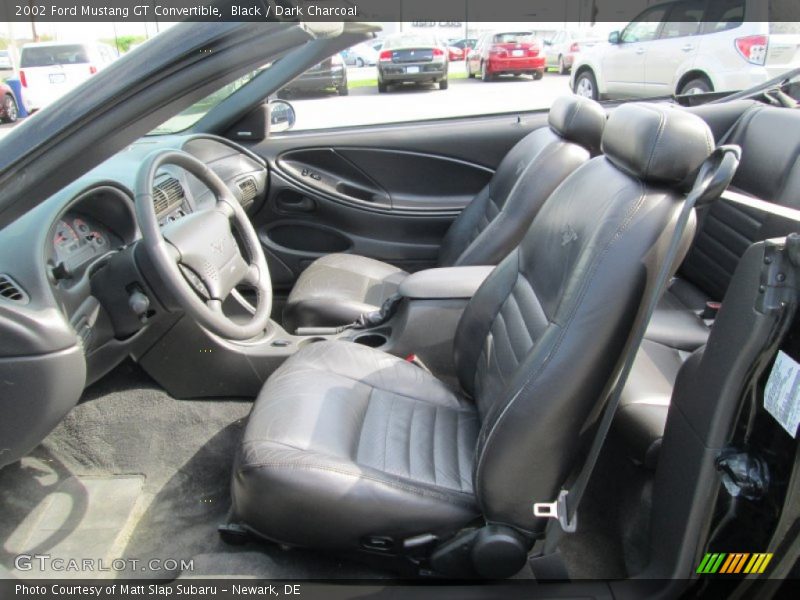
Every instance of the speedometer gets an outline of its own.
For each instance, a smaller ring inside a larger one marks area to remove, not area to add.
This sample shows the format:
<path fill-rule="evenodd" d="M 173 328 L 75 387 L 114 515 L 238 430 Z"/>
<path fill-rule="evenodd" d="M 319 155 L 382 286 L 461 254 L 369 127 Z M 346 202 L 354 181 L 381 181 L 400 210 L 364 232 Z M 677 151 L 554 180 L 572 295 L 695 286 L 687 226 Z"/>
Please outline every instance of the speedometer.
<path fill-rule="evenodd" d="M 74 229 L 64 220 L 60 220 L 56 226 L 53 243 L 56 250 L 59 254 L 65 254 L 70 252 L 77 248 L 79 244 L 79 238 Z"/>

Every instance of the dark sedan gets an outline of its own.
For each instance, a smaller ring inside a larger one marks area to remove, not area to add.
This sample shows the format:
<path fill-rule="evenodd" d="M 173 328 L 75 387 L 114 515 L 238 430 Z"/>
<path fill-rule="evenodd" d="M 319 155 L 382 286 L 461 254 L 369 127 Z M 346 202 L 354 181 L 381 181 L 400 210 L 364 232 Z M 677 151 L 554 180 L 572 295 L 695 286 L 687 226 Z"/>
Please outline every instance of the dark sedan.
<path fill-rule="evenodd" d="M 347 69 L 341 56 L 337 53 L 319 63 L 288 84 L 278 93 L 278 97 L 284 97 L 297 92 L 303 93 L 324 92 L 334 89 L 338 95 L 345 96 L 349 94 L 348 86 Z"/>
<path fill-rule="evenodd" d="M 400 34 L 387 37 L 379 56 L 378 67 L 378 88 L 380 93 L 388 92 L 388 86 L 392 84 L 415 83 L 438 83 L 439 89 L 444 90 L 448 88 L 448 59 L 446 47 L 433 36 L 414 34 Z"/>
<path fill-rule="evenodd" d="M 7 84 L 0 82 L 0 120 L 5 123 L 14 123 L 18 118 L 18 107 L 16 99 L 12 89 Z"/>

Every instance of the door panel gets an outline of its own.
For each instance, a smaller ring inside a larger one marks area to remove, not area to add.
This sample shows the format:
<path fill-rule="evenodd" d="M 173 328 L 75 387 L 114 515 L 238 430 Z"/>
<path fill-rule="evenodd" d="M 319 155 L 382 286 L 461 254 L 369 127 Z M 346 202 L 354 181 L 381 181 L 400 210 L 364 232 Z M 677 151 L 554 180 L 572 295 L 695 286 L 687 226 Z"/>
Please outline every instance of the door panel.
<path fill-rule="evenodd" d="M 680 2 L 672 5 L 669 15 L 662 26 L 658 40 L 650 44 L 645 63 L 645 78 L 648 88 L 648 95 L 659 96 L 675 93 L 676 74 L 690 70 L 699 47 L 698 37 L 705 9 L 705 3 L 694 0 L 690 2 Z"/>
<path fill-rule="evenodd" d="M 476 164 L 432 154 L 370 148 L 341 148 L 336 150 L 364 172 L 368 173 L 389 195 L 392 209 L 398 211 L 406 210 L 419 211 L 461 211 L 491 179 L 494 170 Z"/>
<path fill-rule="evenodd" d="M 618 97 L 645 97 L 649 95 L 645 77 L 645 66 L 648 52 L 654 42 L 658 37 L 667 8 L 662 4 L 646 10 L 627 25 L 621 34 L 619 43 L 612 45 L 604 55 L 602 64 L 607 94 Z"/>
<path fill-rule="evenodd" d="M 293 133 L 272 137 L 249 147 L 267 160 L 270 166 L 270 185 L 265 205 L 252 218 L 269 260 L 274 285 L 279 292 L 289 290 L 300 272 L 319 257 L 332 252 L 347 252 L 385 261 L 410 271 L 435 266 L 443 236 L 458 214 L 487 183 L 500 161 L 516 142 L 533 130 L 547 124 L 547 113 L 527 114 L 524 119 L 508 115 Z"/>
<path fill-rule="evenodd" d="M 609 49 L 603 58 L 602 69 L 606 84 L 606 92 L 613 97 L 633 97 L 646 95 L 642 91 L 645 74 L 645 63 L 646 47 L 641 42 L 615 44 Z"/>
<path fill-rule="evenodd" d="M 461 210 L 470 202 L 476 192 L 484 187 L 492 176 L 492 169 L 437 155 L 371 148 L 336 147 L 294 150 L 281 154 L 277 160 L 277 168 L 289 178 L 306 185 L 320 194 L 358 206 L 371 207 L 378 210 L 445 211 Z"/>

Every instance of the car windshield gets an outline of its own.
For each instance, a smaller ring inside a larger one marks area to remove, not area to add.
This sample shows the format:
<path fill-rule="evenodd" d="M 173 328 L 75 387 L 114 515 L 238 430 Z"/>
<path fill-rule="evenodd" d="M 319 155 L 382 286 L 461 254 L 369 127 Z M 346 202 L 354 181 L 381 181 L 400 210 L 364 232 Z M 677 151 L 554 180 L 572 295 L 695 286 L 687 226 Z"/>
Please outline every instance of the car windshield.
<path fill-rule="evenodd" d="M 493 43 L 498 44 L 529 42 L 533 36 L 532 32 L 507 32 L 493 35 Z"/>
<path fill-rule="evenodd" d="M 85 46 L 77 44 L 72 45 L 60 45 L 32 47 L 24 47 L 21 53 L 20 68 L 27 68 L 44 67 L 56 65 L 79 64 L 88 63 L 89 61 Z"/>
<path fill-rule="evenodd" d="M 383 49 L 391 49 L 411 47 L 429 47 L 438 45 L 434 37 L 426 35 L 409 35 L 405 36 L 400 36 L 392 38 L 387 38 Z"/>
<path fill-rule="evenodd" d="M 164 135 L 177 133 L 187 129 L 196 123 L 215 107 L 231 95 L 245 86 L 268 67 L 263 67 L 247 74 L 217 90 L 178 114 L 171 118 L 155 129 L 147 135 Z"/>

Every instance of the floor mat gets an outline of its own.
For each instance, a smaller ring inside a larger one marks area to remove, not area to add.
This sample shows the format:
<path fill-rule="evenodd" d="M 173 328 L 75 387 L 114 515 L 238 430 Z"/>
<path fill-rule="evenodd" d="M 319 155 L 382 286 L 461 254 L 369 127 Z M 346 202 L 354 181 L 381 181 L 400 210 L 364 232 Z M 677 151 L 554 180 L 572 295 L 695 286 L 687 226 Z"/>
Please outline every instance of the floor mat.
<path fill-rule="evenodd" d="M 89 542 L 77 543 L 86 525 L 74 518 L 54 537 L 41 539 L 37 544 L 22 541 L 32 530 L 31 523 L 42 503 L 80 483 L 119 475 L 138 476 L 141 483 L 132 522 L 123 526 L 121 517 L 115 520 L 119 530 L 113 558 L 147 561 L 158 558 L 158 570 L 141 570 L 141 561 L 134 570 L 129 563 L 114 576 L 174 578 L 181 572 L 181 564 L 200 554 L 231 555 L 243 552 L 259 552 L 276 557 L 263 563 L 271 570 L 278 564 L 286 572 L 297 571 L 331 573 L 350 565 L 308 552 L 298 551 L 285 552 L 276 546 L 254 543 L 239 547 L 223 544 L 216 531 L 217 525 L 225 520 L 230 504 L 229 487 L 234 454 L 251 404 L 248 400 L 176 400 L 164 392 L 134 363 L 126 363 L 87 390 L 81 402 L 32 454 L 0 471 L 0 537 L 0 565 L 13 571 L 15 555 L 32 550 L 64 558 L 58 539 L 74 539 L 84 558 L 98 559 L 106 556 Z M 363 577 L 384 575 L 354 565 L 351 572 Z"/>
<path fill-rule="evenodd" d="M 293 580 L 324 579 L 365 579 L 386 578 L 391 579 L 397 577 L 389 572 L 379 572 L 365 565 L 299 550 L 282 550 L 274 548 L 272 552 L 249 551 L 203 554 L 193 557 L 189 566 L 180 574 L 179 579 L 205 579 L 212 578 L 259 579 L 263 578 Z"/>
<path fill-rule="evenodd" d="M 99 576 L 109 575 L 119 551 L 127 543 L 131 529 L 136 523 L 137 505 L 141 498 L 144 480 L 141 475 L 102 477 L 70 477 L 61 483 L 38 504 L 14 530 L 4 544 L 4 551 L 12 555 L 28 554 L 56 556 L 61 562 L 42 560 L 25 561 L 19 568 L 9 570 L 12 576 L 24 578 L 77 578 L 86 576 L 78 567 L 85 558 L 94 557 L 99 562 L 91 562 L 91 568 Z"/>

